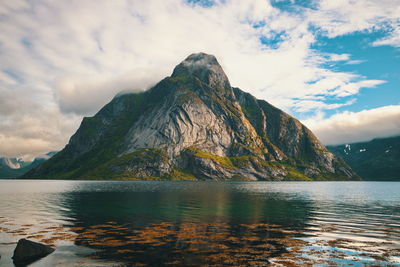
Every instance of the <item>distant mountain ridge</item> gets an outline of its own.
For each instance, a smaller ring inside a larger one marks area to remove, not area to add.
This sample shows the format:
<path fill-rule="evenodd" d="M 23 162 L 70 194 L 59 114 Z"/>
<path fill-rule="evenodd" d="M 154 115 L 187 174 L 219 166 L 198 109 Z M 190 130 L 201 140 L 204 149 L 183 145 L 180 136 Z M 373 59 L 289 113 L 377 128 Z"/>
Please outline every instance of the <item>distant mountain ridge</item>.
<path fill-rule="evenodd" d="M 343 158 L 353 169 L 358 174 L 365 180 L 378 181 L 400 181 L 400 136 L 394 137 L 374 139 L 372 141 L 347 144 L 336 146 L 326 146 L 330 151 L 339 157 Z"/>
<path fill-rule="evenodd" d="M 263 100 L 259 100 L 237 88 L 232 87 L 222 68 L 214 56 L 202 53 L 191 55 L 175 67 L 171 76 L 164 79 L 146 92 L 118 95 L 94 116 L 84 118 L 79 128 L 64 149 L 52 158 L 25 174 L 23 178 L 69 179 L 136 179 L 167 180 L 353 180 L 360 179 L 343 161 L 332 154 L 320 143 L 313 133 L 297 120 Z"/>
<path fill-rule="evenodd" d="M 37 166 L 45 161 L 57 153 L 58 152 L 50 152 L 48 153 L 40 156 L 36 158 L 32 161 L 25 161 L 20 158 L 8 158 L 4 157 L 0 158 L 0 178 L 16 178 L 21 176 L 27 172 L 31 169 Z"/>

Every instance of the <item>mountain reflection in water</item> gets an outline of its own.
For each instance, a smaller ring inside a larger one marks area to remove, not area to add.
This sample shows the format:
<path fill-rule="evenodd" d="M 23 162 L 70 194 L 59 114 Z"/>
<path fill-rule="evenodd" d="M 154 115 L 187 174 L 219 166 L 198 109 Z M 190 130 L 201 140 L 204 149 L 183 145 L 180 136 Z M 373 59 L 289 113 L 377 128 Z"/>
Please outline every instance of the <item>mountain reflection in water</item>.
<path fill-rule="evenodd" d="M 370 183 L 268 182 L 243 182 L 227 183 L 205 182 L 96 182 L 74 181 L 0 181 L 0 243 L 4 244 L 0 252 L 3 263 L 6 255 L 12 253 L 13 244 L 22 237 L 56 246 L 56 252 L 30 266 L 130 266 L 195 266 L 199 265 L 256 266 L 281 263 L 285 266 L 322 263 L 345 264 L 355 263 L 378 264 L 398 264 L 400 260 L 400 209 L 400 183 Z"/>

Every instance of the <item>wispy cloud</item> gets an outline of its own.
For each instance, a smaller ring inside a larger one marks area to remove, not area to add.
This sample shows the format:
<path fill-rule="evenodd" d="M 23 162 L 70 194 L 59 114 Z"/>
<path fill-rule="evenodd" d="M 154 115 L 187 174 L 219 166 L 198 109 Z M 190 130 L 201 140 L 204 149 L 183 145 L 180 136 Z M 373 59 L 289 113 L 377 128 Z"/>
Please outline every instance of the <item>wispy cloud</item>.
<path fill-rule="evenodd" d="M 312 24 L 318 27 L 328 36 L 332 38 L 338 36 L 355 32 L 368 31 L 375 31 L 380 30 L 391 31 L 391 33 L 382 39 L 373 43 L 376 45 L 388 45 L 399 46 L 399 25 L 400 19 L 398 14 L 400 14 L 400 6 L 397 0 L 383 0 L 379 1 L 371 0 L 338 0 L 336 1 L 326 0 L 317 1 L 317 8 L 312 10 L 308 10 L 308 18 Z"/>
<path fill-rule="evenodd" d="M 387 45 L 391 46 L 400 47 L 400 20 L 398 20 L 396 24 L 392 26 L 392 30 L 390 34 L 390 35 L 374 42 L 373 43 L 374 46 L 378 46 Z"/>
<path fill-rule="evenodd" d="M 344 64 L 351 65 L 355 65 L 360 64 L 366 62 L 366 60 L 350 60 L 348 61 Z"/>
<path fill-rule="evenodd" d="M 66 143 L 72 132 L 78 127 L 80 118 L 73 115 L 61 113 L 58 107 L 53 103 L 41 103 L 30 95 L 22 92 L 22 89 L 16 90 L 11 90 L 0 88 L 0 156 L 13 157 L 22 157 L 26 159 L 31 159 L 37 155 L 43 154 L 52 150 L 60 150 Z M 26 87 L 23 91 L 28 92 L 30 87 Z"/>

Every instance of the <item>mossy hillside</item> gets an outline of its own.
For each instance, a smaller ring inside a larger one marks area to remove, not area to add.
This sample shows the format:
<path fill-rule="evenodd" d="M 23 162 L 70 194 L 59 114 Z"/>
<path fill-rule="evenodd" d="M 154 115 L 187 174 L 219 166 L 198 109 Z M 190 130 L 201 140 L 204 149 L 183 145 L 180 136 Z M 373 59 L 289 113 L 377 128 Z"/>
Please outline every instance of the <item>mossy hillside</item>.
<path fill-rule="evenodd" d="M 332 175 L 326 174 L 316 177 L 310 177 L 304 174 L 301 170 L 296 168 L 291 164 L 295 161 L 293 159 L 289 161 L 280 162 L 274 161 L 267 161 L 260 158 L 256 156 L 248 155 L 239 156 L 231 157 L 223 157 L 216 155 L 211 154 L 201 150 L 197 148 L 191 147 L 189 149 L 195 157 L 211 159 L 215 163 L 223 167 L 231 170 L 245 168 L 252 164 L 261 166 L 267 169 L 279 169 L 284 170 L 286 174 L 284 179 L 290 181 L 299 181 L 326 180 L 330 180 Z M 306 165 L 299 165 L 299 167 L 304 168 Z"/>
<path fill-rule="evenodd" d="M 199 180 L 194 176 L 193 176 L 189 170 L 173 168 L 171 169 L 170 173 L 160 176 L 136 176 L 138 174 L 127 171 L 125 167 L 130 166 L 136 166 L 141 165 L 145 167 L 148 164 L 163 162 L 168 163 L 169 159 L 166 154 L 166 151 L 162 149 L 141 149 L 136 151 L 113 159 L 84 174 L 81 178 L 87 179 L 104 180 L 112 179 L 117 180 L 169 180 L 173 181 L 188 180 Z M 115 170 L 119 169 L 119 171 Z"/>
<path fill-rule="evenodd" d="M 380 138 L 365 142 L 353 143 L 345 145 L 331 146 L 326 147 L 337 156 L 343 158 L 344 161 L 352 167 L 355 172 L 361 176 L 363 180 L 372 181 L 400 181 L 400 136 L 395 137 Z"/>
<path fill-rule="evenodd" d="M 110 179 L 117 180 L 141 180 L 158 181 L 163 180 L 180 181 L 184 180 L 189 181 L 199 180 L 188 170 L 173 168 L 171 170 L 168 174 L 161 176 L 139 176 L 135 173 L 128 172 L 123 170 L 125 166 L 134 166 L 139 164 L 144 166 L 149 163 L 166 162 L 170 161 L 169 160 L 164 149 L 141 149 L 134 152 L 115 158 L 85 174 L 81 177 L 85 179 L 106 180 Z M 118 172 L 114 170 L 121 169 L 122 171 Z"/>
<path fill-rule="evenodd" d="M 110 130 L 106 132 L 99 143 L 92 150 L 85 154 L 75 160 L 77 164 L 81 166 L 76 170 L 76 175 L 79 176 L 89 171 L 101 163 L 112 159 L 117 156 L 119 150 L 120 142 L 128 131 L 131 126 L 133 122 L 137 120 L 146 108 L 145 103 L 145 94 L 139 94 L 135 97 L 131 97 L 130 105 L 128 111 L 114 121 L 112 126 L 109 128 Z M 82 165 L 81 162 L 86 162 Z"/>
<path fill-rule="evenodd" d="M 168 77 L 167 80 L 173 83 L 175 83 L 179 84 L 179 86 L 185 85 L 193 80 L 193 77 L 187 76 L 177 76 L 175 77 Z"/>
<path fill-rule="evenodd" d="M 45 175 L 41 175 L 41 178 L 74 179 L 85 176 L 84 174 L 94 169 L 103 163 L 108 161 L 117 156 L 119 150 L 120 142 L 123 138 L 131 126 L 146 109 L 146 93 L 137 93 L 135 94 L 126 94 L 114 99 L 93 117 L 85 119 L 81 126 L 75 135 L 79 135 L 81 140 L 91 140 L 94 134 L 98 138 L 98 142 L 88 151 L 82 154 L 75 155 L 77 150 L 71 142 L 67 145 L 65 149 L 55 155 L 51 160 L 47 161 L 39 167 L 46 169 Z M 103 128 L 101 117 L 106 117 L 112 112 L 113 101 L 123 101 L 125 106 L 125 111 L 119 116 L 114 116 L 111 125 L 107 125 L 106 130 L 100 135 L 97 129 Z M 29 173 L 27 173 L 26 177 L 29 177 Z"/>
<path fill-rule="evenodd" d="M 111 179 L 109 178 L 118 179 L 126 179 L 139 180 L 142 178 L 136 177 L 134 173 L 130 173 L 123 170 L 128 166 L 134 166 L 139 164 L 144 165 L 151 163 L 158 162 L 167 162 L 168 159 L 164 150 L 160 149 L 149 149 L 141 149 L 131 153 L 125 155 L 114 157 L 108 161 L 100 165 L 96 166 L 90 170 L 82 174 L 80 177 L 87 179 Z M 144 179 L 148 179 L 153 180 L 157 178 L 153 177 L 149 176 L 150 177 L 141 177 Z M 161 179 L 159 176 L 157 179 Z"/>
<path fill-rule="evenodd" d="M 253 160 L 257 157 L 246 155 L 242 155 L 244 156 L 229 157 L 229 159 L 233 166 L 235 166 L 235 168 L 243 168 L 247 167 L 251 164 L 251 160 Z"/>
<path fill-rule="evenodd" d="M 224 157 L 208 153 L 195 147 L 190 147 L 188 149 L 194 157 L 210 159 L 214 162 L 220 165 L 225 168 L 230 169 L 234 169 L 236 168 L 231 161 L 229 157 Z"/>
<path fill-rule="evenodd" d="M 230 181 L 252 181 L 252 180 L 245 176 L 241 175 L 236 175 L 232 176 L 229 180 Z"/>
<path fill-rule="evenodd" d="M 165 178 L 168 180 L 175 181 L 195 181 L 200 180 L 192 174 L 190 170 L 178 169 L 172 169 L 172 170 L 169 175 L 168 174 Z"/>
<path fill-rule="evenodd" d="M 137 177 L 134 173 L 118 172 L 113 171 L 111 167 L 114 166 L 124 166 L 125 164 L 153 162 L 160 160 L 168 160 L 162 150 L 152 149 L 147 149 L 138 151 L 119 157 L 113 159 L 106 163 L 79 177 L 79 178 L 101 180 L 101 179 L 130 180 L 200 180 L 192 174 L 192 170 L 184 170 L 173 168 L 169 174 L 161 177 L 151 176 L 145 176 Z M 196 149 L 192 149 L 194 156 L 213 160 L 217 164 L 224 168 L 231 169 L 231 170 L 245 168 L 252 164 L 259 165 L 267 169 L 280 169 L 285 171 L 286 173 L 284 180 L 291 181 L 306 181 L 317 180 L 326 181 L 338 179 L 341 180 L 346 180 L 345 177 L 339 177 L 333 174 L 325 173 L 316 177 L 310 177 L 304 174 L 298 169 L 293 167 L 288 161 L 284 162 L 272 162 L 266 161 L 254 156 L 248 156 L 248 155 L 232 157 L 223 157 L 215 155 Z M 249 180 L 245 177 L 236 175 L 226 180 Z M 71 174 L 66 174 L 67 178 L 71 176 Z"/>
<path fill-rule="evenodd" d="M 155 161 L 159 161 L 168 162 L 169 158 L 168 157 L 165 149 L 148 148 L 144 148 L 135 151 L 131 153 L 124 155 L 121 156 L 110 161 L 112 163 L 116 164 L 120 163 L 124 163 L 128 161 L 135 163 L 142 163 L 150 161 L 150 160 Z"/>
<path fill-rule="evenodd" d="M 101 123 L 101 121 L 99 118 L 93 117 L 84 117 L 81 124 L 82 130 L 82 135 L 89 137 L 87 138 L 92 138 L 96 136 L 98 132 L 98 127 Z"/>
<path fill-rule="evenodd" d="M 284 180 L 287 181 L 313 181 L 314 179 L 303 174 L 297 171 L 289 170 L 288 174 L 286 175 Z"/>

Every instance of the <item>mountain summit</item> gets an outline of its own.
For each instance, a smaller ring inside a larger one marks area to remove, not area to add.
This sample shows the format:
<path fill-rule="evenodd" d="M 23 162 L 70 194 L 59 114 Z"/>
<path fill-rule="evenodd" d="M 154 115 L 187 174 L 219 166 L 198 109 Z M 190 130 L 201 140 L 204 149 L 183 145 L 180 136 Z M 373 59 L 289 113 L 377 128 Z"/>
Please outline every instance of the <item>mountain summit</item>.
<path fill-rule="evenodd" d="M 164 79 L 146 92 L 118 95 L 94 116 L 84 118 L 79 128 L 64 149 L 49 160 L 24 175 L 25 178 L 84 179 L 158 179 L 173 180 L 178 179 L 203 180 L 207 179 L 220 180 L 353 180 L 359 178 L 345 163 L 327 150 L 308 129 L 297 120 L 263 100 L 259 100 L 237 88 L 232 88 L 222 68 L 214 56 L 202 53 L 189 55 L 183 62 L 176 66 L 171 76 Z"/>
<path fill-rule="evenodd" d="M 199 53 L 195 54 L 192 54 L 176 67 L 173 72 L 171 77 L 196 77 L 206 84 L 212 88 L 217 89 L 222 89 L 226 88 L 229 89 L 230 85 L 227 77 L 217 60 L 213 55 L 209 55 L 204 53 Z"/>

